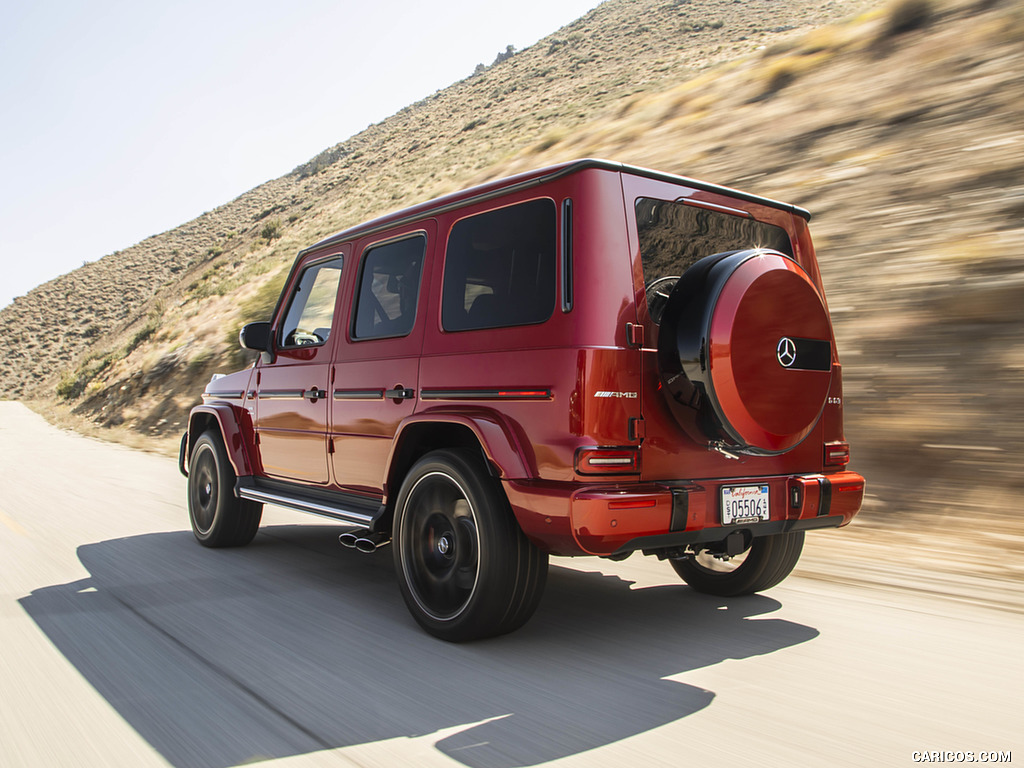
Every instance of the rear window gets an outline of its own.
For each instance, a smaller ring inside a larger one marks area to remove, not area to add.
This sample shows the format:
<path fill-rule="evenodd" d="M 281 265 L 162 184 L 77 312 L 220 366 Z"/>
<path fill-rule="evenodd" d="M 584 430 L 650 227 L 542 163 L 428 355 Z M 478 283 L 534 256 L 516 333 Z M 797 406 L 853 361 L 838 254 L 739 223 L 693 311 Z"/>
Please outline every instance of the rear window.
<path fill-rule="evenodd" d="M 672 276 L 681 276 L 689 267 L 706 256 L 725 252 L 758 248 L 771 248 L 793 258 L 792 244 L 786 231 L 779 227 L 736 215 L 675 202 L 638 197 L 635 207 L 644 279 L 647 286 L 656 280 Z"/>
<path fill-rule="evenodd" d="M 442 301 L 442 327 L 448 332 L 543 323 L 552 316 L 556 297 L 556 210 L 553 200 L 540 199 L 472 216 L 458 221 L 452 228 L 446 252 Z"/>

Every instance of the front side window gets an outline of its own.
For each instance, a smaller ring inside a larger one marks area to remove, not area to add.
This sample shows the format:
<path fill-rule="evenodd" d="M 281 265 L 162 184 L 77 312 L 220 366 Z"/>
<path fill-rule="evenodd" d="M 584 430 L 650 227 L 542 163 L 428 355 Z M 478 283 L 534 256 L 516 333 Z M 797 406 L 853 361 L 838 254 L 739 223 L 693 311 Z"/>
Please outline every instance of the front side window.
<path fill-rule="evenodd" d="M 420 234 L 413 237 L 372 247 L 366 251 L 360 282 L 354 327 L 354 338 L 361 339 L 403 336 L 410 333 L 414 325 L 421 274 L 427 238 Z"/>
<path fill-rule="evenodd" d="M 445 264 L 442 303 L 442 327 L 448 332 L 543 323 L 552 316 L 556 297 L 556 207 L 551 199 L 539 199 L 462 219 L 453 226 L 448 242 Z"/>
<path fill-rule="evenodd" d="M 284 348 L 325 344 L 330 335 L 341 274 L 342 261 L 340 257 L 310 266 L 303 272 L 290 300 L 290 304 L 280 331 L 279 344 Z"/>

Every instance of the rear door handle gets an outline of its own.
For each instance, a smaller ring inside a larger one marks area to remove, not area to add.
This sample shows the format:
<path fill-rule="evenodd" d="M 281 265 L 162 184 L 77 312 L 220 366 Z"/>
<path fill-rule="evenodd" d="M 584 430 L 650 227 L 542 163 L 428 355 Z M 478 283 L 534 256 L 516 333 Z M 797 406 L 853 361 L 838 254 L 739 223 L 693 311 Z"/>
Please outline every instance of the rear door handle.
<path fill-rule="evenodd" d="M 415 390 L 398 386 L 384 392 L 385 399 L 400 400 L 415 398 Z"/>

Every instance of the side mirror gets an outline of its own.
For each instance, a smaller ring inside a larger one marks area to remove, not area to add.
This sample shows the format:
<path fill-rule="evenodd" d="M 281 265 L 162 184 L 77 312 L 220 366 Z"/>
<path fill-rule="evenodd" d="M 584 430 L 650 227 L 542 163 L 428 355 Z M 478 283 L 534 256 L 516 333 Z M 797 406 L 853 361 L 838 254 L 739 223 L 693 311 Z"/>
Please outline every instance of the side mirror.
<path fill-rule="evenodd" d="M 264 362 L 272 362 L 273 350 L 273 338 L 270 322 L 255 322 L 244 325 L 239 334 L 239 343 L 244 348 L 261 352 Z"/>

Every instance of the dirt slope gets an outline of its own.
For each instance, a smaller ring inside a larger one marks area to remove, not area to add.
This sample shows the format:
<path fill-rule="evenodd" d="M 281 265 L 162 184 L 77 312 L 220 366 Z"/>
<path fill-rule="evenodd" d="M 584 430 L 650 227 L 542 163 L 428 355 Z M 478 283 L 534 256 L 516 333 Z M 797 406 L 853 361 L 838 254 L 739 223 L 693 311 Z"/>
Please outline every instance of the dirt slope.
<path fill-rule="evenodd" d="M 859 16 L 871 3 L 837 2 L 611 0 L 525 52 L 415 104 L 280 178 L 196 220 L 47 284 L 1 312 L 0 392 L 13 397 L 49 396 L 94 423 L 146 435 L 148 443 L 179 433 L 185 413 L 211 372 L 240 365 L 235 338 L 240 322 L 263 317 L 272 305 L 284 270 L 300 247 L 356 221 L 489 178 L 574 157 L 601 156 L 713 180 L 809 207 L 845 367 L 848 430 L 858 468 L 868 476 L 872 493 L 864 517 L 876 527 L 900 524 L 904 536 L 928 540 L 940 528 L 952 542 L 968 518 L 985 520 L 972 545 L 978 551 L 1024 550 L 1015 509 L 1024 481 L 1018 458 L 1024 448 L 1024 397 L 1018 384 L 1024 360 L 1024 7 L 1022 0 L 899 0 Z"/>

